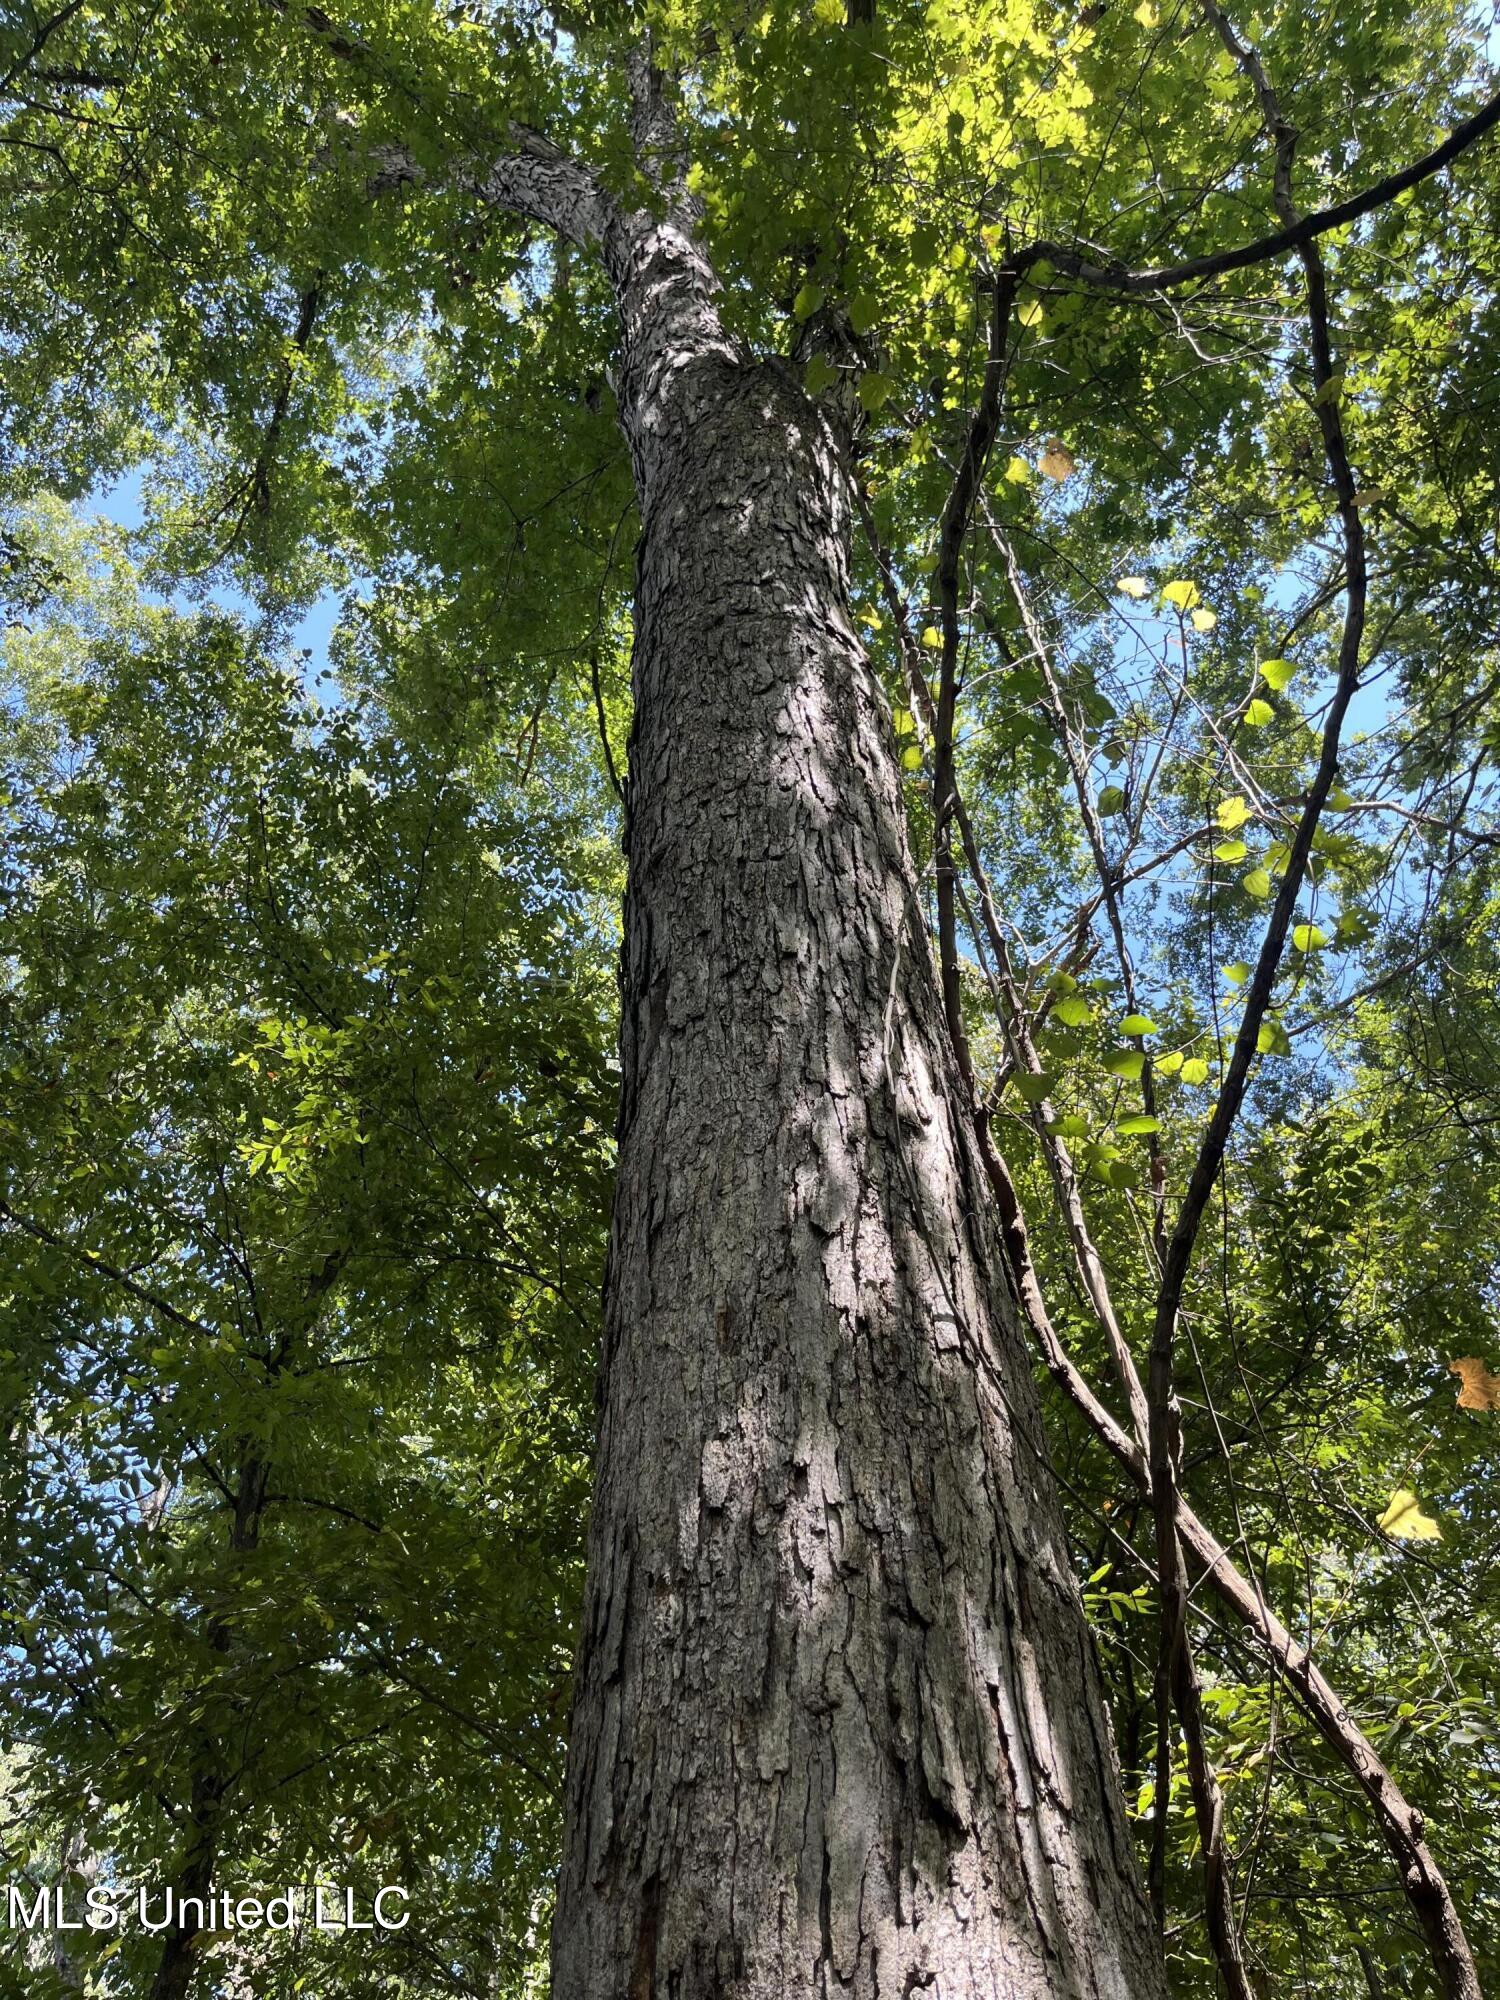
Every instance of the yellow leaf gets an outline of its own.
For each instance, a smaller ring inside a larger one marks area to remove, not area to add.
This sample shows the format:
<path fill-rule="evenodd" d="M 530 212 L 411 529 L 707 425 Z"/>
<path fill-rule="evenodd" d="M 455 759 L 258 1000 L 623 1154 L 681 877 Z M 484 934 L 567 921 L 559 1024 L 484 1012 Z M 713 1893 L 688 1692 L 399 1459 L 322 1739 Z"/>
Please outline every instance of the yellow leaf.
<path fill-rule="evenodd" d="M 1500 1375 L 1492 1374 L 1480 1359 L 1468 1356 L 1448 1363 L 1449 1371 L 1460 1377 L 1461 1384 L 1457 1400 L 1459 1408 L 1500 1413 Z"/>
<path fill-rule="evenodd" d="M 1234 832 L 1247 823 L 1251 816 L 1249 807 L 1243 796 L 1233 795 L 1222 800 L 1216 810 L 1216 820 L 1219 827 L 1226 833 Z"/>
<path fill-rule="evenodd" d="M 1149 593 L 1149 584 L 1145 579 L 1134 576 L 1120 578 L 1116 586 L 1119 592 L 1134 600 L 1144 599 Z"/>
<path fill-rule="evenodd" d="M 1044 308 L 1039 301 L 1029 301 L 1018 309 L 1017 318 L 1022 326 L 1031 328 L 1041 323 L 1044 317 Z"/>
<path fill-rule="evenodd" d="M 1217 622 L 1217 616 L 1212 610 L 1205 608 L 1199 608 L 1192 611 L 1191 616 L 1191 622 L 1195 630 L 1201 633 L 1205 633 L 1213 629 Z"/>
<path fill-rule="evenodd" d="M 1196 584 L 1189 580 L 1177 579 L 1170 582 L 1163 588 L 1162 594 L 1163 600 L 1186 613 L 1201 603 L 1201 594 Z"/>
<path fill-rule="evenodd" d="M 1434 1518 L 1423 1513 L 1417 1496 L 1408 1489 L 1397 1489 L 1377 1524 L 1381 1532 L 1400 1540 L 1438 1540 L 1442 1538 L 1440 1526 Z"/>
<path fill-rule="evenodd" d="M 1027 485 L 1031 476 L 1031 468 L 1023 458 L 1012 454 L 1004 470 L 1004 477 L 1007 482 L 1019 485 Z"/>
<path fill-rule="evenodd" d="M 1038 463 L 1045 476 L 1057 483 L 1065 481 L 1076 469 L 1076 462 L 1071 452 L 1060 440 L 1053 438 L 1048 440 Z"/>
<path fill-rule="evenodd" d="M 936 627 L 929 625 L 923 631 L 921 635 L 921 644 L 929 649 L 940 650 L 943 643 L 941 635 Z"/>

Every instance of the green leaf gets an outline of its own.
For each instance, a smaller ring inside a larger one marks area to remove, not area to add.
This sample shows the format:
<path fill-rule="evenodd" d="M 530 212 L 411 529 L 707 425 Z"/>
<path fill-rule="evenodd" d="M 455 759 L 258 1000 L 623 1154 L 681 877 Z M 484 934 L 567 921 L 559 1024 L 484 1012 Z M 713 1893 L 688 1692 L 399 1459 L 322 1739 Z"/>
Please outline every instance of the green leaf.
<path fill-rule="evenodd" d="M 1437 1520 L 1423 1511 L 1417 1495 L 1409 1489 L 1397 1488 L 1376 1525 L 1380 1531 L 1398 1540 L 1442 1540 L 1441 1528 Z"/>
<path fill-rule="evenodd" d="M 1236 961 L 1223 967 L 1223 971 L 1226 978 L 1231 984 L 1237 987 L 1245 983 L 1250 976 L 1252 967 L 1245 961 Z"/>
<path fill-rule="evenodd" d="M 859 401 L 866 412 L 873 415 L 883 408 L 894 392 L 896 385 L 892 378 L 876 370 L 870 370 L 861 375 L 858 388 Z"/>
<path fill-rule="evenodd" d="M 808 393 L 815 396 L 834 384 L 838 380 L 839 372 L 825 354 L 817 353 L 808 361 L 804 374 L 804 385 Z"/>
<path fill-rule="evenodd" d="M 1110 785 L 1103 788 L 1098 794 L 1097 809 L 1100 817 L 1108 817 L 1116 815 L 1121 812 L 1125 804 L 1126 795 L 1122 787 Z"/>
<path fill-rule="evenodd" d="M 1215 815 L 1218 826 L 1226 833 L 1233 833 L 1248 822 L 1252 816 L 1248 804 L 1242 796 L 1236 795 L 1225 798 L 1219 803 Z"/>
<path fill-rule="evenodd" d="M 1324 948 L 1329 942 L 1328 935 L 1317 925 L 1309 922 L 1294 926 L 1292 934 L 1293 942 L 1297 950 L 1306 953 Z"/>
<path fill-rule="evenodd" d="M 1233 839 L 1216 844 L 1213 850 L 1214 858 L 1222 862 L 1231 863 L 1244 859 L 1248 851 L 1247 845 L 1243 840 Z"/>
<path fill-rule="evenodd" d="M 1253 727 L 1263 727 L 1274 719 L 1275 711 L 1271 704 L 1260 698 L 1252 698 L 1245 709 L 1243 719 L 1246 724 Z"/>
<path fill-rule="evenodd" d="M 1258 899 L 1264 900 L 1269 897 L 1272 891 L 1271 877 L 1265 868 L 1258 867 L 1242 877 L 1242 885 L 1247 892 Z"/>
<path fill-rule="evenodd" d="M 1089 1124 L 1087 1117 L 1077 1113 L 1070 1113 L 1049 1121 L 1045 1128 L 1049 1135 L 1072 1139 L 1083 1138 L 1088 1134 Z"/>
<path fill-rule="evenodd" d="M 1155 1035 L 1158 1031 L 1155 1022 L 1144 1014 L 1132 1013 L 1125 1016 L 1119 1024 L 1120 1032 L 1128 1035 L 1139 1036 Z"/>
<path fill-rule="evenodd" d="M 1035 1073 L 1019 1072 L 1012 1078 L 1017 1092 L 1028 1105 L 1036 1105 L 1049 1095 L 1054 1081 L 1049 1073 L 1042 1071 Z"/>
<path fill-rule="evenodd" d="M 825 297 L 824 288 L 808 280 L 801 285 L 793 301 L 793 315 L 800 322 L 806 321 L 821 308 Z"/>
<path fill-rule="evenodd" d="M 869 335 L 880 319 L 880 301 L 871 293 L 858 293 L 849 301 L 849 319 L 853 331 L 860 336 Z"/>
<path fill-rule="evenodd" d="M 1184 1067 L 1185 1058 L 1181 1051 L 1170 1051 L 1153 1058 L 1153 1067 L 1156 1074 L 1169 1077 L 1177 1075 Z"/>
<path fill-rule="evenodd" d="M 1181 1071 L 1182 1080 L 1189 1085 L 1201 1085 L 1207 1081 L 1209 1073 L 1208 1064 L 1203 1058 L 1189 1057 L 1183 1063 Z"/>
<path fill-rule="evenodd" d="M 1121 1137 L 1144 1136 L 1159 1132 L 1161 1128 L 1160 1120 L 1156 1117 L 1144 1114 L 1134 1114 L 1118 1120 L 1115 1129 Z"/>
<path fill-rule="evenodd" d="M 1053 1016 L 1062 1026 L 1078 1028 L 1085 1026 L 1093 1019 L 1092 1012 L 1086 1000 L 1076 995 L 1070 995 L 1057 1000 L 1052 1009 Z"/>
<path fill-rule="evenodd" d="M 1261 662 L 1258 670 L 1260 675 L 1274 692 L 1281 692 L 1285 690 L 1296 671 L 1294 663 L 1281 659 L 1269 659 Z"/>
<path fill-rule="evenodd" d="M 1144 1069 L 1145 1057 L 1143 1051 L 1131 1049 L 1119 1049 L 1109 1052 L 1104 1059 L 1104 1067 L 1110 1074 L 1128 1081 L 1138 1081 Z"/>
<path fill-rule="evenodd" d="M 1289 1056 L 1291 1052 L 1291 1044 L 1285 1028 L 1279 1017 L 1269 1013 L 1261 1024 L 1257 1037 L 1257 1052 L 1263 1055 Z"/>

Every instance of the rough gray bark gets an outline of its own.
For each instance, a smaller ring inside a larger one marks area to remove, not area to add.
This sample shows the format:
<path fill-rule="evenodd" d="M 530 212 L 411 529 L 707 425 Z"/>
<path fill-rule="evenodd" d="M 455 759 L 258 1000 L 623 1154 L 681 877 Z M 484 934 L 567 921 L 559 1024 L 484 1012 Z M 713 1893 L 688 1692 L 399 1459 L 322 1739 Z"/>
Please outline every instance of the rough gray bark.
<path fill-rule="evenodd" d="M 1130 1849 L 1100 1683 L 1069 1565 L 1025 1355 L 947 1047 L 902 818 L 888 715 L 846 615 L 846 487 L 823 419 L 776 365 L 744 363 L 716 327 L 710 278 L 677 231 L 605 234 L 625 331 L 621 394 L 641 498 L 623 1013 L 623 1095 L 584 1639 L 571 1742 L 566 1841 L 553 1943 L 554 2000 L 800 2000 L 819 1995 L 1156 2000 L 1166 1986 Z"/>

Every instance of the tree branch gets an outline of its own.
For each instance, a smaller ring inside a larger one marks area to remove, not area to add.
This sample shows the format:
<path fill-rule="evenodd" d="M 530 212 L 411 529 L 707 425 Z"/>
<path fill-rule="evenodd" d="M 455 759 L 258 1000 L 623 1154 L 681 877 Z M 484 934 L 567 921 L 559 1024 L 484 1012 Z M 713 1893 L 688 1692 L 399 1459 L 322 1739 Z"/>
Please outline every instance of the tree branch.
<path fill-rule="evenodd" d="M 1251 981 L 1231 1057 L 1169 1241 L 1154 1319 L 1149 1371 L 1150 1469 L 1163 1615 L 1163 1654 L 1182 1700 L 1199 1709 L 1187 1624 L 1187 1592 L 1176 1491 L 1181 1425 L 1173 1382 L 1175 1336 L 1185 1282 L 1204 1214 L 1239 1114 L 1318 825 L 1336 775 L 1343 719 L 1359 683 L 1369 590 L 1368 553 L 1343 422 L 1333 353 L 1326 272 L 1312 219 L 1297 216 L 1290 176 L 1297 138 L 1260 60 L 1213 0 L 1200 0 L 1202 11 L 1254 89 L 1274 155 L 1274 199 L 1286 247 L 1297 247 L 1303 268 L 1316 409 L 1344 542 L 1345 606 L 1334 695 L 1326 713 L 1317 769 L 1304 803 Z M 1478 1981 L 1456 1909 L 1430 1854 L 1413 1852 L 1409 1825 L 1403 1828 L 1402 1874 L 1450 2000 L 1480 2000 Z M 1227 1888 L 1210 1880 L 1210 1925 L 1219 1946 Z M 1472 143 L 1500 117 L 1500 96 L 1471 125 L 1465 143 Z M 1410 169 L 1385 183 L 1387 200 L 1423 175 Z M 1222 1800 L 1212 1780 L 1200 1810 L 1222 1813 Z M 1463 150 L 1455 133 L 1444 157 Z M 1428 172 L 1444 162 L 1433 154 Z M 1234 1947 L 1231 1908 L 1228 1941 Z"/>
<path fill-rule="evenodd" d="M 86 0 L 66 0 L 66 4 L 36 29 L 30 46 L 13 64 L 0 80 L 0 95 L 8 92 L 19 78 L 37 58 L 53 34 L 82 9 Z"/>
<path fill-rule="evenodd" d="M 18 1212 L 4 1200 L 0 1200 L 0 1217 L 28 1235 L 70 1257 L 86 1269 L 108 1280 L 137 1301 L 173 1324 L 209 1339 L 217 1338 L 214 1330 L 138 1282 L 122 1269 L 39 1222 Z"/>
<path fill-rule="evenodd" d="M 1027 246 L 1014 260 L 1023 276 L 1042 263 L 1098 289 L 1129 296 L 1161 292 L 1269 262 L 1386 205 L 1446 167 L 1486 136 L 1500 121 L 1500 96 L 1498 92 L 1468 119 L 1460 123 L 1439 146 L 1405 168 L 1330 207 L 1298 217 L 1279 230 L 1235 248 L 1152 269 L 1132 270 L 1117 261 L 1094 262 L 1063 244 L 1042 240 Z"/>

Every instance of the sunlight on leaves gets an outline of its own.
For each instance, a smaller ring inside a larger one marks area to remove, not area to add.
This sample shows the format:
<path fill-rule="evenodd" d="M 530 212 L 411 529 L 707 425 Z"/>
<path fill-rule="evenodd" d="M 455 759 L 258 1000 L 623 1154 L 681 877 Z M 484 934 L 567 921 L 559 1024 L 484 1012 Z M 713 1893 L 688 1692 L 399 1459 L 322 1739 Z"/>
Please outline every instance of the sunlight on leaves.
<path fill-rule="evenodd" d="M 1480 1358 L 1464 1357 L 1448 1363 L 1449 1371 L 1461 1379 L 1457 1402 L 1459 1408 L 1500 1414 L 1500 1376 L 1491 1372 Z"/>
<path fill-rule="evenodd" d="M 1393 1493 L 1389 1503 L 1377 1524 L 1380 1531 L 1397 1540 L 1426 1541 L 1442 1539 L 1440 1526 L 1436 1519 L 1422 1512 L 1420 1503 L 1415 1493 L 1401 1487 Z"/>

